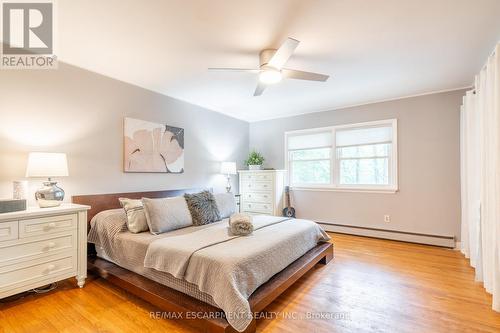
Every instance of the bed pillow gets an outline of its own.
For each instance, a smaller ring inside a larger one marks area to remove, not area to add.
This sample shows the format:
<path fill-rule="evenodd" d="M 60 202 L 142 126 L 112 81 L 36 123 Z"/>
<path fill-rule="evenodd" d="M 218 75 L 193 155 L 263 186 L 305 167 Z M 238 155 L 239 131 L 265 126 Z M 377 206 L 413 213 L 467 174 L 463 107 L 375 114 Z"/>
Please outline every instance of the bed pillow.
<path fill-rule="evenodd" d="M 135 233 L 139 233 L 148 230 L 148 226 L 142 202 L 141 200 L 124 198 L 119 198 L 119 202 L 124 209 L 126 213 L 127 219 L 127 226 L 130 232 Z"/>
<path fill-rule="evenodd" d="M 186 199 L 187 205 L 191 214 L 194 225 L 203 225 L 212 223 L 220 220 L 220 216 L 216 201 L 212 193 L 208 191 L 201 191 L 203 192 L 192 194 L 185 194 L 184 197 Z"/>
<path fill-rule="evenodd" d="M 145 211 L 146 218 L 149 229 L 152 234 L 158 234 L 190 226 L 193 224 L 192 218 L 185 199 L 182 197 L 170 197 L 172 198 L 153 199 L 143 198 L 142 201 Z"/>
<path fill-rule="evenodd" d="M 232 214 L 236 213 L 236 203 L 235 198 L 233 193 L 219 193 L 214 195 L 221 219 L 229 218 Z"/>
<path fill-rule="evenodd" d="M 95 215 L 90 222 L 91 228 L 88 234 L 87 242 L 95 244 L 98 247 L 102 247 L 106 253 L 109 249 L 110 240 L 114 239 L 119 233 L 127 231 L 127 217 L 124 209 L 120 208 L 118 209 L 114 209 L 102 211 Z"/>

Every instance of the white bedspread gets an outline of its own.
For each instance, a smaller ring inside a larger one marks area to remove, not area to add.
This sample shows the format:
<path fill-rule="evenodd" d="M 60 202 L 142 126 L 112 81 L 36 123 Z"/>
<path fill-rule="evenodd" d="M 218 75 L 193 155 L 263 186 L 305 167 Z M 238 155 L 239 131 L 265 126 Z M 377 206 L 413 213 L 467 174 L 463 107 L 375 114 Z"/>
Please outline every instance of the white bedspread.
<path fill-rule="evenodd" d="M 315 246 L 320 242 L 328 241 L 329 237 L 316 223 L 306 220 L 269 216 L 254 216 L 255 231 L 250 236 L 233 236 L 229 234 L 227 223 L 217 223 L 212 226 L 188 234 L 155 240 L 149 245 L 144 262 L 145 267 L 169 273 L 176 277 L 197 285 L 200 290 L 211 295 L 216 304 L 225 312 L 228 322 L 238 331 L 244 331 L 253 318 L 248 301 L 248 298 L 257 288 Z"/>

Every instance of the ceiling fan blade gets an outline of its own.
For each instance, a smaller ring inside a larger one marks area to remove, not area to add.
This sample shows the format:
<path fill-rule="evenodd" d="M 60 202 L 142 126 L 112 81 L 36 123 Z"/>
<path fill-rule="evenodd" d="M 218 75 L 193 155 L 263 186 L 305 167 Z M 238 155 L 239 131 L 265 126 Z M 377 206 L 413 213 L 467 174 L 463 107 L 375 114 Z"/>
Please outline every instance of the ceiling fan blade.
<path fill-rule="evenodd" d="M 262 95 L 263 92 L 267 86 L 263 83 L 259 81 L 258 82 L 258 83 L 254 93 L 254 96 L 258 96 Z"/>
<path fill-rule="evenodd" d="M 297 40 L 289 37 L 279 48 L 271 58 L 268 63 L 268 65 L 273 67 L 277 69 L 281 69 L 289 59 L 300 42 Z"/>
<path fill-rule="evenodd" d="M 257 73 L 261 71 L 260 69 L 255 69 L 237 68 L 208 68 L 209 71 L 233 71 L 246 72 L 250 72 Z"/>
<path fill-rule="evenodd" d="M 290 69 L 282 69 L 281 72 L 283 76 L 283 77 L 287 78 L 303 80 L 317 81 L 321 81 L 323 82 L 328 80 L 329 76 L 327 75 L 317 73 L 302 71 Z"/>

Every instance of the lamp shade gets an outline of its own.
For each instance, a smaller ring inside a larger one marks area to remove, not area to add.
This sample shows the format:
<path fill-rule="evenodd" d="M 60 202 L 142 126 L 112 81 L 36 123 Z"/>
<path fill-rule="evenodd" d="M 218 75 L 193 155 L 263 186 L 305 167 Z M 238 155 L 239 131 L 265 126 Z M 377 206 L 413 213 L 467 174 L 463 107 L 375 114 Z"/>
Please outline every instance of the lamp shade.
<path fill-rule="evenodd" d="M 26 177 L 57 177 L 68 176 L 67 158 L 65 153 L 44 153 L 36 152 L 34 153 L 30 153 L 28 159 L 28 163 L 26 173 Z"/>
<path fill-rule="evenodd" d="M 221 169 L 220 173 L 223 174 L 232 175 L 236 174 L 236 163 L 234 162 L 222 162 L 221 165 Z"/>

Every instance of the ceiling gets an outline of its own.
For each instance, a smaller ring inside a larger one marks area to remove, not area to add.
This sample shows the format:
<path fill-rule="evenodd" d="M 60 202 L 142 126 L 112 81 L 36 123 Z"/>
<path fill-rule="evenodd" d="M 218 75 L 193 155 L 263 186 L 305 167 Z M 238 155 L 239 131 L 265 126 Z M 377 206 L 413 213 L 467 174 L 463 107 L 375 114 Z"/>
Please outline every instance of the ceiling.
<path fill-rule="evenodd" d="M 58 0 L 58 54 L 61 61 L 152 90 L 244 120 L 254 121 L 333 109 L 353 105 L 469 86 L 500 37 L 500 0 L 302 0 L 170 0 L 166 1 L 110 0 Z M 253 97 L 257 79 L 254 73 L 208 72 L 207 67 L 258 67 L 258 55 L 261 49 L 278 47 L 289 36 L 301 41 L 286 67 L 332 75 L 326 83 L 294 80 L 285 80 L 267 89 L 261 97 Z"/>

